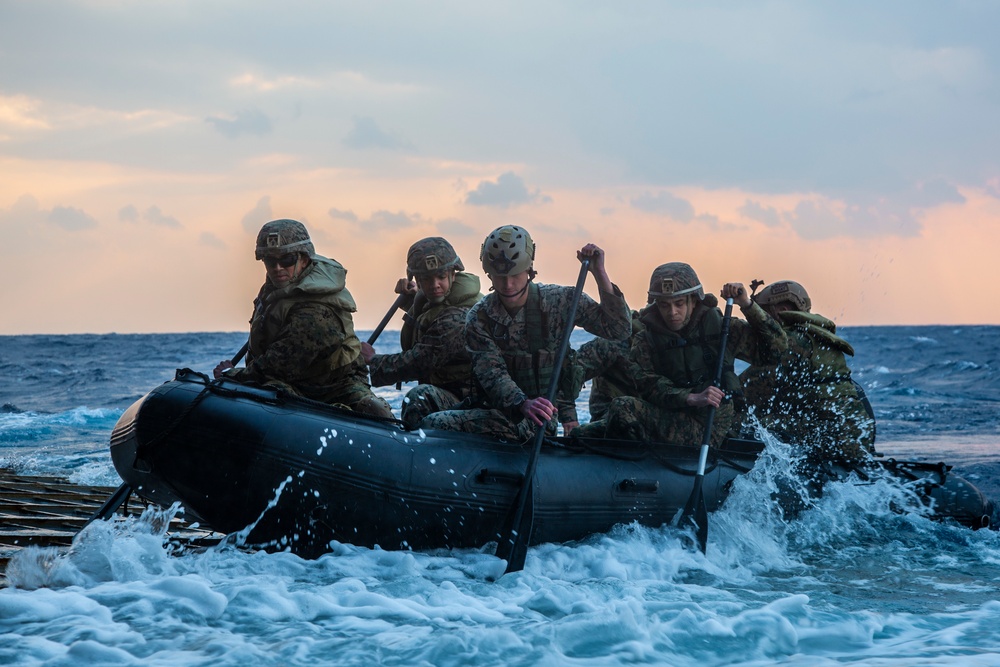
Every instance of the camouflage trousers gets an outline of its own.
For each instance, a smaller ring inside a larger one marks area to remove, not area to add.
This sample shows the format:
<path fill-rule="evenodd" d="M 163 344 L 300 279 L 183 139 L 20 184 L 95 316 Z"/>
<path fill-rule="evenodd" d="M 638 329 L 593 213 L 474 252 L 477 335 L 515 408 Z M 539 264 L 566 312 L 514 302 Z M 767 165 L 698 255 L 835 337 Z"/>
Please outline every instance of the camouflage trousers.
<path fill-rule="evenodd" d="M 629 352 L 628 342 L 622 341 L 615 341 L 598 337 L 582 345 L 577 352 L 576 362 L 584 369 L 584 380 L 592 380 L 589 402 L 589 410 L 592 421 L 604 418 L 607 414 L 610 403 L 614 398 L 631 395 L 635 393 L 632 381 L 625 373 Z"/>
<path fill-rule="evenodd" d="M 451 409 L 462 400 L 453 393 L 435 385 L 427 384 L 419 384 L 409 390 L 403 399 L 401 410 L 401 419 L 408 429 L 414 430 L 425 417 L 431 414 Z"/>
<path fill-rule="evenodd" d="M 627 439 L 648 442 L 700 445 L 704 437 L 707 409 L 688 409 L 674 410 L 657 407 L 637 397 L 625 396 L 611 400 L 606 418 L 577 428 L 572 433 L 583 437 L 601 437 Z M 726 437 L 734 417 L 734 410 L 731 403 L 723 403 L 715 412 L 710 444 L 717 448 Z"/>
<path fill-rule="evenodd" d="M 474 408 L 462 410 L 448 410 L 427 415 L 418 426 L 423 429 L 438 429 L 490 435 L 498 439 L 510 442 L 524 442 L 535 436 L 538 427 L 525 418 L 515 423 L 500 410 L 487 408 Z M 557 420 L 553 419 L 546 426 L 546 433 L 554 436 L 557 431 Z"/>

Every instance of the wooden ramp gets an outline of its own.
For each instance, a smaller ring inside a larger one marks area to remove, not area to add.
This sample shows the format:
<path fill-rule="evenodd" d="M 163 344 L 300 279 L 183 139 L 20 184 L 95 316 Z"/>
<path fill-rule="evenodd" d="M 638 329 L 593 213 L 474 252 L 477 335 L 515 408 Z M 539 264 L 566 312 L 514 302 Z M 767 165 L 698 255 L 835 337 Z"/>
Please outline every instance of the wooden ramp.
<path fill-rule="evenodd" d="M 21 475 L 9 469 L 0 468 L 0 586 L 6 586 L 5 571 L 10 558 L 20 550 L 28 546 L 57 547 L 67 548 L 76 534 L 117 489 L 112 487 L 76 485 L 63 478 L 55 477 Z M 171 521 L 170 538 L 191 546 L 208 546 L 218 543 L 223 536 L 205 530 L 191 529 L 180 518 Z M 122 516 L 123 512 L 137 517 L 146 504 L 132 497 L 115 516 Z"/>

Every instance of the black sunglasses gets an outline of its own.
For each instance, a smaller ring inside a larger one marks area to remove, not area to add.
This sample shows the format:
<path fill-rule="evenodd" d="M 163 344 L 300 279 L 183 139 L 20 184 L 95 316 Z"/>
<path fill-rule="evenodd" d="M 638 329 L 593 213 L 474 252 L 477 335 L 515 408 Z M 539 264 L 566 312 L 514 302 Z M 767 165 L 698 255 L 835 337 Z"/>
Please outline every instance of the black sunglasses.
<path fill-rule="evenodd" d="M 265 266 L 272 269 L 278 266 L 285 268 L 289 268 L 296 264 L 299 258 L 297 253 L 289 253 L 279 257 L 265 256 L 262 260 Z"/>

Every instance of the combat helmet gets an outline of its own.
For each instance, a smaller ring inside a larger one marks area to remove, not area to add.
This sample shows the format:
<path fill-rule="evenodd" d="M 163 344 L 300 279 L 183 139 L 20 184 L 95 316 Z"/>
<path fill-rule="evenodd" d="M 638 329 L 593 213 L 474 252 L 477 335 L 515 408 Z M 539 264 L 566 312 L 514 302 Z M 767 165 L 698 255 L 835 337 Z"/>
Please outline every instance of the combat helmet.
<path fill-rule="evenodd" d="M 412 277 L 421 277 L 453 269 L 459 271 L 464 271 L 464 265 L 451 244 L 442 237 L 429 237 L 420 240 L 411 245 L 407 254 L 407 274 Z"/>
<path fill-rule="evenodd" d="M 535 254 L 535 245 L 527 231 L 521 227 L 510 225 L 505 225 L 496 229 L 488 235 L 482 246 L 480 257 L 484 271 L 488 274 L 497 275 L 514 275 L 533 269 L 533 261 Z"/>
<path fill-rule="evenodd" d="M 795 310 L 805 312 L 810 312 L 811 306 L 811 299 L 803 286 L 797 282 L 786 280 L 772 283 L 764 288 L 752 297 L 754 301 L 764 308 L 784 302 L 790 302 Z"/>
<path fill-rule="evenodd" d="M 278 219 L 266 223 L 257 235 L 255 256 L 258 261 L 267 256 L 275 257 L 291 253 L 305 253 L 309 255 L 315 254 L 315 250 L 305 226 L 299 221 L 288 219 Z"/>
<path fill-rule="evenodd" d="M 648 293 L 649 303 L 658 298 L 672 298 L 695 293 L 699 301 L 704 300 L 705 296 L 702 285 L 696 273 L 690 265 L 680 262 L 670 262 L 659 266 L 652 272 Z"/>

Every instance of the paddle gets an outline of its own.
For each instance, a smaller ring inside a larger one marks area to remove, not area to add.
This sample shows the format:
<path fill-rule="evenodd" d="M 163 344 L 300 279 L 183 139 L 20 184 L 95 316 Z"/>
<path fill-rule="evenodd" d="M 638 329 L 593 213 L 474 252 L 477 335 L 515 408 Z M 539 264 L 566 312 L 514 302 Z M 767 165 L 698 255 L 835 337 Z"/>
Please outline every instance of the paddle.
<path fill-rule="evenodd" d="M 506 573 L 523 570 L 528 544 L 533 528 L 533 480 L 537 463 L 545 433 L 545 423 L 537 430 L 526 468 L 523 480 L 511 512 L 511 521 L 500 533 L 501 537 L 497 545 L 496 556 L 507 561 Z M 563 361 L 567 352 L 571 335 L 574 328 L 575 316 L 586 279 L 590 260 L 584 258 L 567 315 L 567 324 L 555 360 L 555 365 L 546 396 L 550 402 L 554 402 Z"/>
<path fill-rule="evenodd" d="M 693 488 L 677 524 L 681 529 L 690 526 L 694 528 L 698 545 L 702 553 L 706 552 L 708 532 L 708 519 L 703 490 L 703 482 L 716 407 L 709 405 L 705 429 L 702 441 L 697 473 L 695 477 Z M 728 297 L 722 324 L 719 353 L 713 382 L 713 386 L 720 387 L 724 363 L 727 342 L 733 306 L 733 299 Z"/>
<path fill-rule="evenodd" d="M 401 305 L 406 297 L 404 294 L 399 294 L 396 299 L 380 322 L 379 324 L 369 337 L 367 341 L 368 345 L 373 345 L 376 341 L 391 319 L 395 312 Z"/>

